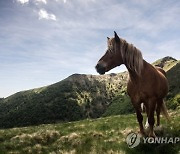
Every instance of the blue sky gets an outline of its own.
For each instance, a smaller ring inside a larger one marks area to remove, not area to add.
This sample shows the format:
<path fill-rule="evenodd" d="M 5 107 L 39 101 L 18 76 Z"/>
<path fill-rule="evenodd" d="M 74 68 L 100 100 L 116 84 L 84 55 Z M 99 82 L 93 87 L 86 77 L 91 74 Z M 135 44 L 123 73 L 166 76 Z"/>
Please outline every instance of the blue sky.
<path fill-rule="evenodd" d="M 47 85 L 57 82 L 74 73 L 91 74 L 97 74 L 94 68 L 99 58 L 104 54 L 106 47 L 106 36 L 112 37 L 114 30 L 123 38 L 134 45 L 142 51 L 143 56 L 146 61 L 151 62 L 166 56 L 171 56 L 180 60 L 180 22 L 179 18 L 180 12 L 180 1 L 178 0 L 92 0 L 0 0 L 0 97 L 6 97 L 16 92 Z M 122 66 L 110 71 L 113 72 L 120 72 L 126 69 Z"/>

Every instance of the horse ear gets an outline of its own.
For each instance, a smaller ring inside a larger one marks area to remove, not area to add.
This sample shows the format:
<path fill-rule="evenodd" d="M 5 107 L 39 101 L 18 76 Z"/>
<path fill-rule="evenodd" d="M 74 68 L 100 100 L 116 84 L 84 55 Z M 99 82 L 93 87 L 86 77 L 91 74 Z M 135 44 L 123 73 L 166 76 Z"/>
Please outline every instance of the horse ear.
<path fill-rule="evenodd" d="M 118 41 L 119 43 L 120 39 L 116 32 L 114 30 L 114 37 L 117 43 Z"/>
<path fill-rule="evenodd" d="M 108 36 L 107 39 L 107 45 L 108 43 L 110 38 Z"/>

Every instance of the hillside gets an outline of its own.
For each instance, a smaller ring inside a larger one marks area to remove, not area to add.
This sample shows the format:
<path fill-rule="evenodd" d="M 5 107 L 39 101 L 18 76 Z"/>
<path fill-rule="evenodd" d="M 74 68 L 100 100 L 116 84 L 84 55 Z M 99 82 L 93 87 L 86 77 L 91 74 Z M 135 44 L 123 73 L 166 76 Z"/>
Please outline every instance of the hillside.
<path fill-rule="evenodd" d="M 168 56 L 166 57 L 165 57 L 156 61 L 153 63 L 151 63 L 155 66 L 158 66 L 164 69 L 166 72 L 176 65 L 176 64 L 180 62 L 174 58 Z"/>
<path fill-rule="evenodd" d="M 123 154 L 127 153 L 140 154 L 138 153 L 145 154 L 149 153 L 164 154 L 176 154 L 180 152 L 180 148 L 179 143 L 175 144 L 145 144 L 141 142 L 137 147 L 130 149 L 127 145 L 125 141 L 127 135 L 131 132 L 138 132 L 138 126 L 135 115 L 130 114 L 128 115 L 122 115 L 114 116 L 92 120 L 89 119 L 75 122 L 62 123 L 54 124 L 49 124 L 31 127 L 17 128 L 10 129 L 0 130 L 0 153 L 14 153 L 18 154 L 31 153 L 36 153 L 67 154 L 65 153 L 72 154 Z M 171 115 L 171 122 L 167 124 L 164 120 L 164 118 L 160 118 L 162 119 L 163 126 L 161 130 L 155 130 L 157 136 L 172 137 L 179 136 L 180 130 L 179 124 L 180 118 L 180 112 L 172 112 Z"/>
<path fill-rule="evenodd" d="M 167 103 L 168 107 L 172 109 L 176 109 L 179 105 L 180 107 L 180 60 L 179 63 L 178 63 L 173 67 L 169 70 L 167 72 L 167 76 L 169 83 L 169 92 L 167 98 Z"/>
<path fill-rule="evenodd" d="M 128 76 L 127 71 L 122 73 L 114 74 L 109 74 L 101 76 L 99 75 L 91 75 L 75 74 L 59 82 L 52 85 L 40 88 L 19 92 L 13 95 L 3 99 L 0 99 L 0 127 L 11 127 L 33 125 L 45 123 L 52 123 L 64 121 L 71 121 L 83 119 L 88 118 L 97 118 L 103 116 L 108 116 L 122 114 L 133 113 L 134 110 L 126 93 L 126 87 Z M 180 62 L 170 57 L 166 57 L 155 62 L 154 65 L 160 65 L 167 70 L 167 76 L 169 81 L 170 89 L 167 99 L 168 107 L 172 109 L 176 109 L 179 105 L 180 101 L 180 71 L 179 73 Z"/>
<path fill-rule="evenodd" d="M 166 71 L 169 84 L 169 91 L 167 96 L 166 99 L 167 104 L 168 108 L 172 109 L 176 109 L 179 105 L 180 107 L 180 60 L 177 60 L 171 57 L 165 57 L 161 59 L 160 59 L 153 63 L 153 65 L 161 67 Z"/>
<path fill-rule="evenodd" d="M 89 75 L 85 75 L 75 74 L 67 78 L 62 81 L 52 85 L 40 88 L 19 92 L 11 96 L 4 99 L 0 104 L 0 127 L 7 127 L 22 126 L 53 122 L 60 121 L 71 121 L 83 119 L 88 117 L 95 118 L 100 117 L 111 103 L 113 97 L 115 97 L 118 92 L 123 91 L 126 84 L 127 77 L 127 73 L 122 73 L 118 74 L 113 74 L 101 76 Z"/>

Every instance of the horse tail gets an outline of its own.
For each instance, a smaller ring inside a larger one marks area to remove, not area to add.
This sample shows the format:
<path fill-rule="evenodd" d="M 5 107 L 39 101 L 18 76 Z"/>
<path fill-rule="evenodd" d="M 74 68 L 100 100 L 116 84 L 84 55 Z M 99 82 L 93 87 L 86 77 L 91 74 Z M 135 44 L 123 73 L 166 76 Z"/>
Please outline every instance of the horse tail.
<path fill-rule="evenodd" d="M 161 107 L 161 111 L 162 113 L 169 122 L 170 119 L 169 114 L 168 114 L 166 105 L 164 101 L 163 102 Z"/>

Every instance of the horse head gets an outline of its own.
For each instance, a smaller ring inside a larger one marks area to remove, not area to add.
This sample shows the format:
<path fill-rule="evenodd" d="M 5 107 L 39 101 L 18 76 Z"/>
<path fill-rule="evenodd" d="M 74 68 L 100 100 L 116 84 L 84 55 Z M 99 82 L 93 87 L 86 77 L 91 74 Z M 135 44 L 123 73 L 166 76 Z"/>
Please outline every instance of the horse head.
<path fill-rule="evenodd" d="M 107 72 L 112 69 L 116 67 L 117 66 L 121 65 L 123 62 L 120 50 L 121 50 L 122 46 L 121 44 L 121 40 L 117 34 L 118 33 L 114 32 L 114 37 L 112 38 L 107 37 L 107 49 L 105 53 L 100 59 L 95 67 L 98 73 L 101 74 L 105 74 L 105 72 Z"/>

